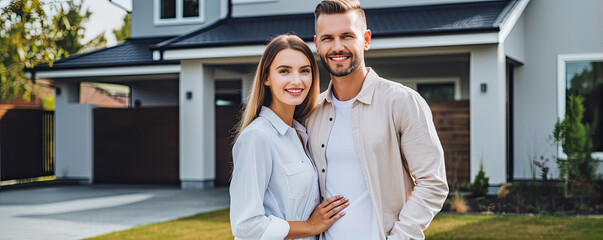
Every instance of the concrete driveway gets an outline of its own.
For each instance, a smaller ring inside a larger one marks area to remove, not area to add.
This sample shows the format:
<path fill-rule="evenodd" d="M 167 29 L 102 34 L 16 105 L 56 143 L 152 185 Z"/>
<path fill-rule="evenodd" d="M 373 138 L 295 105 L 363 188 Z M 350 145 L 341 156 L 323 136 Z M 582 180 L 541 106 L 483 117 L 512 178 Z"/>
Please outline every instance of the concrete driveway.
<path fill-rule="evenodd" d="M 219 188 L 208 190 L 181 190 L 176 188 L 149 186 L 95 185 L 91 186 L 56 186 L 31 189 L 0 190 L 0 239 L 79 239 L 131 228 L 135 226 L 166 221 L 205 212 L 226 208 L 229 204 L 228 188 Z"/>

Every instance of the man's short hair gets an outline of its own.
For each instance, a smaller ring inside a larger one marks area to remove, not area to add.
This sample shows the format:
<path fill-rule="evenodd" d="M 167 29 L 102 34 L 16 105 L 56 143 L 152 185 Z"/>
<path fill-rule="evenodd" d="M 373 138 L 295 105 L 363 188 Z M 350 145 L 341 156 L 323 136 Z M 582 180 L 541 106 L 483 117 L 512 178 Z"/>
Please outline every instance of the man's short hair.
<path fill-rule="evenodd" d="M 366 29 L 366 19 L 364 11 L 361 7 L 360 1 L 356 0 L 322 0 L 316 7 L 314 12 L 315 16 L 315 22 L 321 14 L 336 14 L 345 13 L 348 11 L 353 10 L 358 11 L 362 20 L 364 20 L 364 25 Z"/>

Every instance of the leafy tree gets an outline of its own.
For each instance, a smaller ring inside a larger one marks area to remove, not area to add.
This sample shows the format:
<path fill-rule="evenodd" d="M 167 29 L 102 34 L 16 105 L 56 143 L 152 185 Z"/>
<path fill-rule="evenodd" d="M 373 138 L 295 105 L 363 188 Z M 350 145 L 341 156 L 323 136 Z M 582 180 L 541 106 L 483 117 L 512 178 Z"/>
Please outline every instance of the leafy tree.
<path fill-rule="evenodd" d="M 130 34 L 130 19 L 131 17 L 129 13 L 124 16 L 123 23 L 120 29 L 113 30 L 113 34 L 114 34 L 117 41 L 119 42 L 129 38 Z"/>
<path fill-rule="evenodd" d="M 584 100 L 583 105 L 587 106 L 583 114 L 582 122 L 585 124 L 590 124 L 593 135 L 592 137 L 593 143 L 593 151 L 603 151 L 602 135 L 603 131 L 602 121 L 603 117 L 603 102 L 600 100 L 603 95 L 603 62 L 590 62 L 589 66 L 584 68 L 571 77 L 570 82 L 570 87 L 567 91 L 567 96 L 573 95 L 583 96 Z M 569 102 L 569 98 L 566 96 L 566 101 Z"/>
<path fill-rule="evenodd" d="M 29 100 L 31 95 L 31 89 L 29 81 L 26 77 L 23 70 L 25 68 L 31 68 L 38 64 L 46 62 L 51 66 L 55 59 L 65 55 L 65 51 L 56 44 L 55 40 L 65 34 L 53 26 L 53 21 L 47 17 L 39 0 L 12 0 L 7 6 L 3 8 L 0 14 L 0 99 L 9 99 L 21 95 L 24 99 Z"/>
<path fill-rule="evenodd" d="M 88 20 L 91 15 L 91 12 L 87 10 L 81 15 L 81 4 L 77 4 L 69 0 L 67 9 L 61 4 L 58 14 L 53 18 L 54 27 L 63 34 L 57 36 L 56 42 L 57 46 L 65 50 L 68 54 L 68 55 L 80 52 L 86 44 L 82 44 L 81 42 L 84 36 L 85 28 L 81 25 Z"/>
<path fill-rule="evenodd" d="M 68 2 L 68 10 L 63 4 L 51 6 L 56 8 L 58 13 L 54 16 L 48 16 L 43 7 L 44 3 L 37 0 L 10 0 L 7 6 L 1 9 L 0 16 L 0 99 L 10 99 L 20 96 L 26 100 L 30 100 L 32 92 L 35 88 L 24 73 L 24 68 L 32 68 L 37 65 L 45 63 L 52 67 L 54 61 L 59 58 L 66 57 L 83 49 L 81 42 L 84 32 L 82 25 L 90 16 L 89 10 L 81 15 L 81 4 L 76 4 L 71 1 Z"/>
<path fill-rule="evenodd" d="M 104 38 L 105 32 L 102 32 L 94 38 L 89 41 L 79 52 L 80 53 L 91 51 L 103 48 L 107 47 L 106 46 L 107 41 L 105 37 Z"/>
<path fill-rule="evenodd" d="M 583 105 L 584 99 L 582 96 L 569 95 L 565 117 L 562 121 L 558 120 L 555 125 L 553 134 L 554 140 L 562 145 L 563 150 L 568 159 L 558 158 L 557 162 L 560 172 L 560 177 L 566 181 L 565 195 L 568 196 L 568 184 L 575 184 L 581 181 L 590 181 L 594 180 L 595 176 L 596 161 L 591 156 L 593 146 L 592 141 L 590 126 L 582 123 L 584 109 Z"/>

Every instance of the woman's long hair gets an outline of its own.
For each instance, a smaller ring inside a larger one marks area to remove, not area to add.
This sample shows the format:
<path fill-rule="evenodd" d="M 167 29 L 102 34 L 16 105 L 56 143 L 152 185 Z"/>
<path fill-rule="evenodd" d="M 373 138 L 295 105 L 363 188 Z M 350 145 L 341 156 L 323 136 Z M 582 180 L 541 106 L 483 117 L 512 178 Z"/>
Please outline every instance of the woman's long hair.
<path fill-rule="evenodd" d="M 270 89 L 264 84 L 268 79 L 270 72 L 270 67 L 278 53 L 285 49 L 291 49 L 296 50 L 304 54 L 309 61 L 312 71 L 312 84 L 306 97 L 302 103 L 295 107 L 294 118 L 300 122 L 307 118 L 314 108 L 320 91 L 318 69 L 317 64 L 312 52 L 305 42 L 297 36 L 289 34 L 284 34 L 273 38 L 267 46 L 258 65 L 250 93 L 243 111 L 242 117 L 237 127 L 237 132 L 236 137 L 258 116 L 262 106 L 268 107 L 272 101 L 272 95 Z"/>

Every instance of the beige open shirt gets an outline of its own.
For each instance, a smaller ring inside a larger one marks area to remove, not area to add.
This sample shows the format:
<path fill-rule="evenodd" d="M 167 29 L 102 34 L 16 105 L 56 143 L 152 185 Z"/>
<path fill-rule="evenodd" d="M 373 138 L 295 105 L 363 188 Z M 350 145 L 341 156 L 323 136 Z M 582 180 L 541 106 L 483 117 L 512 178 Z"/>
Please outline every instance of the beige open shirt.
<path fill-rule="evenodd" d="M 431 111 L 424 99 L 415 91 L 400 84 L 379 77 L 371 68 L 352 107 L 352 126 L 354 144 L 368 188 L 381 235 L 381 239 L 424 239 L 423 233 L 436 214 L 440 211 L 448 193 L 443 151 L 433 123 Z M 321 196 L 325 196 L 325 179 L 328 172 L 325 152 L 335 115 L 331 97 L 332 84 L 328 89 L 320 95 L 317 108 L 305 122 L 309 136 L 308 146 L 319 173 L 319 183 Z"/>

